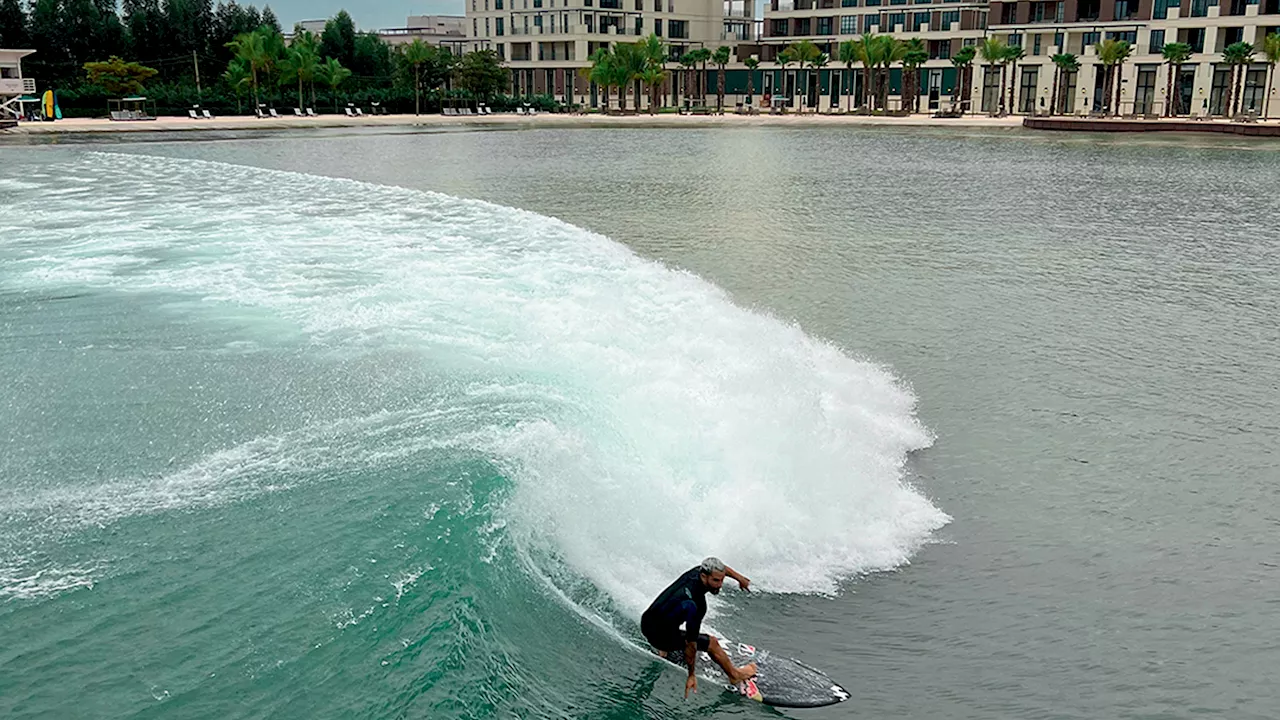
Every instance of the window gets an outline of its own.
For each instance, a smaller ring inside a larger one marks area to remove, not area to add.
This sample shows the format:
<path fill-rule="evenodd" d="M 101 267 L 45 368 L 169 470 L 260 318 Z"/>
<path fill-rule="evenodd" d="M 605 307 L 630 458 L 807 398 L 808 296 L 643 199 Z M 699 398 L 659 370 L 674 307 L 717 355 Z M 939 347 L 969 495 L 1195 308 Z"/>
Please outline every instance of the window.
<path fill-rule="evenodd" d="M 949 40 L 944 40 L 938 41 L 936 56 L 939 59 L 949 59 L 951 56 L 951 41 Z"/>
<path fill-rule="evenodd" d="M 471 4 L 471 8 L 472 12 L 476 12 L 477 10 L 477 0 L 472 0 Z"/>
<path fill-rule="evenodd" d="M 669 20 L 668 25 L 669 37 L 676 39 L 688 39 L 688 21 L 682 20 Z"/>
<path fill-rule="evenodd" d="M 832 35 L 832 17 L 819 17 L 817 25 L 817 35 Z"/>
<path fill-rule="evenodd" d="M 770 36 L 783 37 L 788 36 L 788 19 L 774 19 L 771 21 Z"/>
<path fill-rule="evenodd" d="M 1243 27 L 1229 27 L 1224 29 L 1224 40 L 1222 46 L 1224 48 L 1229 46 L 1235 43 L 1243 41 Z"/>
<path fill-rule="evenodd" d="M 1136 45 L 1136 31 L 1115 31 L 1107 33 L 1107 38 L 1119 41 L 1123 41 L 1129 43 L 1131 46 Z"/>
<path fill-rule="evenodd" d="M 841 7 L 857 7 L 857 0 L 841 0 Z"/>
<path fill-rule="evenodd" d="M 882 5 L 882 0 L 865 0 L 864 6 L 869 7 L 873 7 Z"/>
<path fill-rule="evenodd" d="M 1077 21 L 1095 21 L 1099 18 L 1100 8 L 1100 0 L 1080 0 L 1077 11 Z"/>
<path fill-rule="evenodd" d="M 799 36 L 807 36 L 811 34 L 811 18 L 801 18 L 796 21 L 796 34 Z"/>
<path fill-rule="evenodd" d="M 1020 47 L 1023 45 L 1022 36 L 1016 33 L 1008 35 L 1007 41 L 1007 45 L 1011 47 L 1015 46 Z"/>
<path fill-rule="evenodd" d="M 1016 4 L 1011 2 L 1005 3 L 1001 6 L 1001 24 L 1014 24 L 1016 21 Z"/>
<path fill-rule="evenodd" d="M 1097 31 L 1090 31 L 1082 34 L 1082 43 L 1084 47 L 1090 47 L 1098 44 L 1101 40 L 1101 33 Z"/>
<path fill-rule="evenodd" d="M 872 32 L 872 29 L 878 27 L 879 15 L 862 15 L 862 33 Z"/>
<path fill-rule="evenodd" d="M 1115 12 L 1114 19 L 1118 21 L 1132 19 L 1133 11 L 1137 8 L 1131 6 L 1129 0 L 1115 0 Z"/>
<path fill-rule="evenodd" d="M 504 36 L 504 18 L 499 17 L 495 19 L 495 34 L 498 36 Z"/>
<path fill-rule="evenodd" d="M 1037 56 L 1041 55 L 1041 35 L 1036 33 L 1033 37 L 1033 48 L 1032 55 Z"/>
<path fill-rule="evenodd" d="M 852 35 L 857 33 L 857 15 L 846 15 L 840 17 L 840 35 Z"/>
<path fill-rule="evenodd" d="M 930 12 L 917 12 L 913 14 L 913 20 L 912 31 L 919 32 L 924 30 L 928 30 L 930 17 Z"/>
<path fill-rule="evenodd" d="M 485 18 L 485 37 L 489 37 L 491 35 L 490 22 L 490 18 Z"/>
<path fill-rule="evenodd" d="M 489 0 L 484 0 L 484 10 L 487 12 L 489 9 Z"/>
<path fill-rule="evenodd" d="M 655 34 L 659 37 L 663 36 L 663 19 L 655 19 Z"/>
<path fill-rule="evenodd" d="M 903 5 L 907 4 L 908 0 L 890 0 L 890 5 Z"/>
<path fill-rule="evenodd" d="M 496 10 L 504 10 L 504 0 L 495 0 L 494 6 Z"/>
<path fill-rule="evenodd" d="M 1150 36 L 1150 52 L 1157 54 L 1161 53 L 1163 48 L 1165 32 L 1164 30 L 1152 30 Z"/>
<path fill-rule="evenodd" d="M 941 15 L 941 23 L 943 31 L 949 31 L 951 24 L 960 22 L 960 11 L 944 11 Z M 950 57 L 949 52 L 947 57 Z"/>
<path fill-rule="evenodd" d="M 478 20 L 473 17 L 473 28 L 472 37 L 479 37 L 478 28 Z"/>
<path fill-rule="evenodd" d="M 888 24 L 891 31 L 900 25 L 905 27 L 906 23 L 906 17 L 905 13 L 890 13 L 888 17 Z"/>
<path fill-rule="evenodd" d="M 654 0 L 654 12 L 662 12 L 663 8 L 663 4 L 662 0 Z"/>
<path fill-rule="evenodd" d="M 1064 37 L 1063 33 L 1055 33 L 1054 38 L 1054 44 L 1057 52 L 1063 52 Z"/>
<path fill-rule="evenodd" d="M 643 16 L 636 16 L 635 21 L 634 34 L 638 37 L 643 35 Z"/>
<path fill-rule="evenodd" d="M 1166 19 L 1168 15 L 1168 8 L 1176 8 L 1180 6 L 1180 0 L 1155 0 L 1153 8 L 1153 17 L 1156 19 Z"/>

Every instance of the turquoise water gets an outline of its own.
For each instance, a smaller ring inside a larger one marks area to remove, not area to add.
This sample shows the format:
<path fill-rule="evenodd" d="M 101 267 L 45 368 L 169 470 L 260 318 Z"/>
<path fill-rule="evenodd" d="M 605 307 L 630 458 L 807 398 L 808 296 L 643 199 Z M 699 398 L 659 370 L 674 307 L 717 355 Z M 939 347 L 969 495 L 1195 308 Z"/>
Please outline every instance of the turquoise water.
<path fill-rule="evenodd" d="M 210 141 L 0 149 L 0 370 L 9 381 L 0 401 L 0 711 L 6 717 L 676 717 L 776 714 L 717 691 L 682 701 L 682 679 L 644 654 L 634 620 L 655 592 L 702 556 L 716 553 L 750 576 L 757 592 L 718 597 L 712 626 L 822 667 L 855 695 L 849 703 L 792 717 L 1271 717 L 1274 713 L 1275 489 L 1280 373 L 1275 357 L 1280 261 L 1269 220 L 1280 210 L 1273 151 L 1010 137 L 770 129 L 304 134 Z"/>

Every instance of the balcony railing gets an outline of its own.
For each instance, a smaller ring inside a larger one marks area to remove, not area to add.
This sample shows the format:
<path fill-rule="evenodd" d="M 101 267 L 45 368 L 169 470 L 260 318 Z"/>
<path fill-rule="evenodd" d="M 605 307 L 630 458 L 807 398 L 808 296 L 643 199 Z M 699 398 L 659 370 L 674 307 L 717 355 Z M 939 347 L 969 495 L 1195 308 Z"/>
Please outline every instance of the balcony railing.
<path fill-rule="evenodd" d="M 0 95 L 34 94 L 36 91 L 36 86 L 34 78 L 6 78 L 0 80 Z"/>

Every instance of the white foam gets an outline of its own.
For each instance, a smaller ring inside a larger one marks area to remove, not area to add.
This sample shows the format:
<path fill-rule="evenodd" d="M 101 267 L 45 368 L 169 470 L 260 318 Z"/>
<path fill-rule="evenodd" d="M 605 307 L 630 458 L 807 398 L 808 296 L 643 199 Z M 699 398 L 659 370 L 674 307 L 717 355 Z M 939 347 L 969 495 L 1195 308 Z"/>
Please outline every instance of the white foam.
<path fill-rule="evenodd" d="M 446 442 L 491 456 L 516 483 L 499 527 L 537 562 L 567 564 L 629 611 L 641 608 L 667 581 L 705 555 L 717 554 L 752 577 L 760 591 L 833 592 L 840 577 L 899 566 L 947 517 L 904 482 L 905 456 L 932 441 L 914 415 L 915 397 L 885 369 L 807 336 L 795 327 L 733 305 L 719 289 L 692 275 L 643 260 L 612 241 L 548 217 L 474 201 L 350 181 L 184 160 L 85 153 L 69 169 L 114 191 L 93 200 L 111 220 L 74 228 L 30 225 L 23 236 L 41 248 L 40 256 L 9 263 L 16 283 L 39 287 L 66 284 L 188 295 L 196 311 L 256 316 L 265 332 L 246 343 L 296 342 L 271 330 L 283 322 L 326 347 L 406 347 L 432 364 L 494 379 L 466 392 L 502 400 Z M 220 502 L 267 489 L 258 479 L 279 473 L 277 440 L 263 439 L 153 483 L 124 483 L 100 491 L 107 501 L 69 500 L 79 516 L 109 521 L 121 513 L 155 512 L 214 497 Z M 15 188 L 17 211 L 48 218 L 84 210 L 85 198 Z M 393 456 L 416 448 L 391 446 L 376 450 Z"/>

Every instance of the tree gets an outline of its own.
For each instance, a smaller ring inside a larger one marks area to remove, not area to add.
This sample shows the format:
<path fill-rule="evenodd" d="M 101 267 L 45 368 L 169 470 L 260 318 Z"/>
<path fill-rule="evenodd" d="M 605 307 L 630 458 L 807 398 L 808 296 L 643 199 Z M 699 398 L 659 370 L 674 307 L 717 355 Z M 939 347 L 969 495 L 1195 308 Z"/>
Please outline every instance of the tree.
<path fill-rule="evenodd" d="M 1025 49 L 1021 46 L 1015 45 L 1009 46 L 1006 50 L 1006 61 L 1012 64 L 1010 75 L 1008 102 L 1009 112 L 1017 114 L 1018 110 L 1015 99 L 1016 90 L 1018 82 L 1017 71 L 1019 61 L 1025 57 Z"/>
<path fill-rule="evenodd" d="M 303 38 L 295 38 L 295 42 L 287 48 L 284 58 L 280 61 L 279 66 L 281 73 L 281 82 L 292 82 L 296 80 L 298 92 L 298 109 L 307 107 L 303 94 L 303 88 L 304 82 L 314 82 L 315 72 L 319 64 L 319 58 L 314 44 Z"/>
<path fill-rule="evenodd" d="M 259 86 L 258 75 L 259 71 L 265 68 L 270 59 L 266 46 L 266 40 L 265 33 L 258 31 L 240 34 L 234 40 L 227 44 L 233 51 L 236 58 L 240 60 L 250 69 L 255 112 L 259 105 L 259 97 L 258 90 Z"/>
<path fill-rule="evenodd" d="M 726 46 L 720 46 L 714 53 L 712 59 L 718 70 L 717 77 L 717 110 L 719 114 L 723 114 L 723 108 L 725 92 L 725 66 L 730 62 L 731 56 L 731 49 Z"/>
<path fill-rule="evenodd" d="M 1280 32 L 1273 32 L 1265 37 L 1263 44 L 1263 53 L 1268 65 L 1268 73 L 1266 86 L 1264 90 L 1264 100 L 1263 119 L 1268 118 L 1269 106 L 1269 101 L 1274 80 L 1276 64 L 1280 62 Z"/>
<path fill-rule="evenodd" d="M 909 98 L 907 105 L 910 112 L 919 112 L 919 69 L 929 60 L 929 55 L 923 40 L 919 38 L 912 38 L 906 41 L 905 52 L 902 59 L 903 71 L 903 90 L 904 98 Z"/>
<path fill-rule="evenodd" d="M 878 63 L 877 52 L 880 45 L 876 34 L 863 34 L 861 38 L 855 41 L 855 52 L 863 66 L 863 74 L 864 78 L 862 104 L 870 111 L 874 104 L 870 99 L 874 97 L 872 75 L 873 69 Z"/>
<path fill-rule="evenodd" d="M 602 108 L 603 112 L 607 114 L 609 110 L 609 98 L 614 76 L 613 64 L 614 60 L 612 52 L 607 48 L 602 47 L 595 51 L 589 58 L 591 65 L 580 70 L 583 77 L 603 89 L 604 93 Z"/>
<path fill-rule="evenodd" d="M 434 60 L 436 53 L 435 49 L 425 43 L 420 39 L 416 39 L 400 49 L 402 61 L 412 69 L 414 81 L 415 103 L 415 115 L 421 115 L 420 101 L 422 82 L 422 70 L 426 65 Z"/>
<path fill-rule="evenodd" d="M 684 71 L 683 75 L 684 79 L 684 97 L 687 102 L 691 102 L 693 95 L 691 88 L 693 84 L 694 73 L 697 63 L 697 57 L 691 52 L 685 52 L 678 60 Z"/>
<path fill-rule="evenodd" d="M 999 113 L 1004 115 L 1003 74 L 1003 67 L 1007 60 L 1008 47 L 1004 41 L 996 37 L 986 37 L 978 47 L 978 53 L 985 62 L 984 66 L 988 71 L 998 64 L 1001 68 L 1000 94 Z M 984 80 L 984 97 L 986 84 Z M 983 102 L 985 106 L 985 96 Z M 994 111 L 995 107 L 990 108 Z"/>
<path fill-rule="evenodd" d="M 355 54 L 355 47 L 356 33 L 354 22 L 351 17 L 346 11 L 342 10 L 327 22 L 321 36 L 321 45 L 320 52 L 323 57 L 336 59 L 345 67 L 351 65 Z"/>
<path fill-rule="evenodd" d="M 392 75 L 392 55 L 390 46 L 374 33 L 360 33 L 356 35 L 350 68 L 355 75 L 370 78 L 385 78 Z"/>
<path fill-rule="evenodd" d="M 260 25 L 268 27 L 272 29 L 277 33 L 282 33 L 282 28 L 279 21 L 269 5 L 263 7 L 261 18 Z"/>
<path fill-rule="evenodd" d="M 84 63 L 89 83 L 102 86 L 110 95 L 136 95 L 142 92 L 144 82 L 157 74 L 157 70 L 132 62 L 127 63 L 117 56 L 111 56 L 108 61 Z"/>
<path fill-rule="evenodd" d="M 316 68 L 316 79 L 330 88 L 336 113 L 338 111 L 337 88 L 351 76 L 351 71 L 341 65 L 337 59 L 329 57 Z"/>
<path fill-rule="evenodd" d="M 1059 92 L 1060 82 L 1065 80 L 1067 74 L 1079 71 L 1080 65 L 1076 55 L 1069 53 L 1060 53 L 1052 56 L 1051 60 L 1055 67 L 1055 72 L 1049 111 L 1050 116 L 1055 115 L 1060 105 L 1060 96 Z"/>
<path fill-rule="evenodd" d="M 649 106 L 651 116 L 660 104 L 659 94 L 661 85 L 666 81 L 668 74 L 664 68 L 664 64 L 668 54 L 668 48 L 656 34 L 651 33 L 648 37 L 637 43 L 646 62 L 645 68 L 640 77 L 641 82 L 648 88 Z"/>
<path fill-rule="evenodd" d="M 223 79 L 235 94 L 237 103 L 237 114 L 242 113 L 241 98 L 245 90 L 250 87 L 252 80 L 250 70 L 243 60 L 237 59 L 232 60 L 222 75 Z"/>
<path fill-rule="evenodd" d="M 1251 62 L 1256 51 L 1251 44 L 1243 41 L 1226 46 L 1223 51 L 1224 59 L 1231 67 L 1231 81 L 1228 87 L 1228 96 L 1224 112 L 1225 116 L 1233 116 L 1237 114 L 1237 104 L 1243 106 L 1242 85 L 1247 69 Z M 1242 106 L 1238 109 L 1243 110 Z"/>
<path fill-rule="evenodd" d="M 27 16 L 19 0 L 0 0 L 0 47 L 9 48 L 31 48 L 31 40 L 27 25 Z"/>
<path fill-rule="evenodd" d="M 850 81 L 847 94 L 848 111 L 852 112 L 853 82 L 852 83 L 853 74 L 852 67 L 854 63 L 859 61 L 858 42 L 853 40 L 847 40 L 840 43 L 837 56 L 838 61 L 845 64 L 850 76 Z"/>
<path fill-rule="evenodd" d="M 488 98 L 501 90 L 506 82 L 507 74 L 495 50 L 486 49 L 469 52 L 462 56 L 454 69 L 454 76 L 459 86 L 479 98 Z"/>
<path fill-rule="evenodd" d="M 1123 63 L 1131 56 L 1133 49 L 1132 45 L 1126 41 L 1119 41 L 1115 51 L 1115 95 L 1114 114 L 1121 114 L 1121 94 L 1123 74 Z"/>
<path fill-rule="evenodd" d="M 1180 114 L 1185 110 L 1189 111 L 1189 108 L 1181 108 L 1182 100 L 1182 65 L 1192 56 L 1192 49 L 1189 43 L 1168 43 L 1163 46 L 1162 54 L 1169 67 L 1168 85 L 1169 89 L 1169 101 L 1166 105 L 1165 116 L 1169 117 Z"/>
<path fill-rule="evenodd" d="M 755 56 L 750 56 L 742 62 L 748 69 L 747 82 L 747 93 L 748 97 L 753 99 L 754 93 L 754 76 L 760 64 L 759 59 Z"/>
<path fill-rule="evenodd" d="M 707 80 L 706 63 L 712 59 L 713 54 L 710 49 L 703 47 L 690 52 L 696 63 L 701 63 L 701 70 L 699 74 L 697 85 L 700 91 L 699 97 L 701 106 L 706 106 L 705 98 Z"/>
<path fill-rule="evenodd" d="M 649 65 L 649 60 L 644 47 L 641 42 L 634 43 L 619 43 L 615 49 L 613 67 L 615 84 L 620 88 L 619 96 L 619 106 L 620 110 L 626 111 L 626 100 L 627 92 L 634 82 L 642 76 Z M 638 110 L 640 101 L 638 95 L 636 101 Z"/>
<path fill-rule="evenodd" d="M 821 50 L 807 38 L 791 44 L 788 48 L 791 57 L 800 67 L 804 73 L 804 84 L 801 90 L 801 111 L 806 107 L 810 80 L 806 66 L 812 68 L 821 54 Z"/>
<path fill-rule="evenodd" d="M 973 46 L 964 46 L 952 56 L 951 61 L 957 72 L 956 85 L 953 89 L 953 98 L 958 94 L 962 99 L 958 105 L 962 114 L 971 103 L 972 77 L 972 65 L 978 50 Z M 958 92 L 962 87 L 963 93 Z"/>
<path fill-rule="evenodd" d="M 889 35 L 878 35 L 877 40 L 879 47 L 876 51 L 881 70 L 880 87 L 880 97 L 881 107 L 887 109 L 890 80 L 890 69 L 892 65 L 901 61 L 906 53 L 906 43 Z"/>

